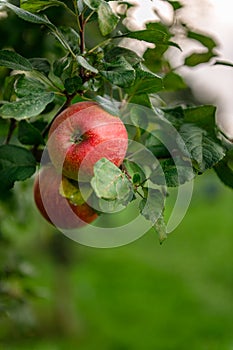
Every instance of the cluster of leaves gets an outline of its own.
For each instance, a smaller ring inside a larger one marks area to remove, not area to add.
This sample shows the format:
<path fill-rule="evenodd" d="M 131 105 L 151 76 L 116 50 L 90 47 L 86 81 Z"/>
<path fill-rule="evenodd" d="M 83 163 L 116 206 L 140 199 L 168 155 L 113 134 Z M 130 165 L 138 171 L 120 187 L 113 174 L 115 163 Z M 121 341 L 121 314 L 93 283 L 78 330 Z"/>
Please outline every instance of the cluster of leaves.
<path fill-rule="evenodd" d="M 166 187 L 178 186 L 209 169 L 214 168 L 222 181 L 233 188 L 232 150 L 230 141 L 221 139 L 215 123 L 215 106 L 188 106 L 164 107 L 164 103 L 158 104 L 160 93 L 166 91 L 184 89 L 186 85 L 182 78 L 172 68 L 164 55 L 171 46 L 179 52 L 180 48 L 173 40 L 173 26 L 169 27 L 159 21 L 146 24 L 146 29 L 131 31 L 124 24 L 128 8 L 134 5 L 127 1 L 118 1 L 118 5 L 125 6 L 125 12 L 120 14 L 113 10 L 108 1 L 102 0 L 72 0 L 68 1 L 49 0 L 20 0 L 20 8 L 9 2 L 0 0 L 1 9 L 12 11 L 22 20 L 42 26 L 53 36 L 62 49 L 63 55 L 52 60 L 44 57 L 34 57 L 26 58 L 7 48 L 0 51 L 0 65 L 8 69 L 3 90 L 0 111 L 3 141 L 0 147 L 0 193 L 4 194 L 13 187 L 15 181 L 22 181 L 32 176 L 40 159 L 51 123 L 55 117 L 71 103 L 88 99 L 96 100 L 106 109 L 113 114 L 129 118 L 128 130 L 130 139 L 142 144 L 158 161 L 145 169 L 130 159 L 130 146 L 128 154 L 120 170 L 104 158 L 95 165 L 95 174 L 91 182 L 94 198 L 98 203 L 99 211 L 113 211 L 120 206 L 125 206 L 137 197 L 141 198 L 138 210 L 160 231 L 161 239 L 165 236 L 165 225 L 163 221 L 164 204 L 167 193 Z M 205 48 L 205 52 L 193 53 L 184 59 L 184 65 L 192 67 L 198 64 L 207 62 L 216 56 L 216 42 L 208 36 L 194 32 L 183 25 L 187 38 L 197 41 Z M 48 7 L 63 7 L 76 24 L 69 27 L 58 27 L 51 22 L 46 14 Z M 177 130 L 185 145 L 177 139 L 173 148 L 173 155 L 164 143 L 163 130 L 168 122 Z M 154 44 L 154 48 L 147 49 L 142 57 L 122 43 L 125 38 L 128 43 L 138 41 Z M 88 36 L 91 31 L 98 32 L 98 41 L 94 46 L 88 47 Z M 138 108 L 125 112 L 125 108 L 129 103 L 147 108 L 150 112 L 145 114 Z M 172 7 L 175 13 L 183 6 L 177 1 L 167 1 Z M 62 195 L 73 197 L 73 193 L 67 195 L 66 189 Z M 156 108 L 153 101 L 157 101 Z"/>

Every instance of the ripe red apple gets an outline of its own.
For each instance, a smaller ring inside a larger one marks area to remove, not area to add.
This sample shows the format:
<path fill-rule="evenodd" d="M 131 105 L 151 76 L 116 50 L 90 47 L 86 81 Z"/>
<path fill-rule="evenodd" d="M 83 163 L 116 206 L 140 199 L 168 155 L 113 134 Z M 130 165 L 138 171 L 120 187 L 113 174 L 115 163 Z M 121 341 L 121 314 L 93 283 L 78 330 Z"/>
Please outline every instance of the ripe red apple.
<path fill-rule="evenodd" d="M 99 159 L 106 158 L 118 167 L 123 162 L 128 146 L 128 137 L 126 129 L 120 118 L 112 115 L 105 111 L 96 102 L 79 102 L 69 107 L 61 113 L 57 117 L 52 124 L 49 132 L 48 147 L 49 156 L 54 166 L 66 176 L 72 179 L 84 181 L 88 181 L 93 174 L 93 169 L 94 165 Z"/>
<path fill-rule="evenodd" d="M 49 164 L 42 169 L 37 176 L 34 183 L 34 199 L 37 207 L 44 218 L 53 225 L 63 229 L 69 229 L 78 228 L 83 226 L 87 223 L 90 223 L 95 220 L 98 216 L 94 210 L 85 202 L 83 204 L 77 205 L 72 204 L 68 199 L 64 197 L 60 194 L 59 189 L 61 182 L 62 176 L 59 174 L 57 172 L 53 165 Z"/>

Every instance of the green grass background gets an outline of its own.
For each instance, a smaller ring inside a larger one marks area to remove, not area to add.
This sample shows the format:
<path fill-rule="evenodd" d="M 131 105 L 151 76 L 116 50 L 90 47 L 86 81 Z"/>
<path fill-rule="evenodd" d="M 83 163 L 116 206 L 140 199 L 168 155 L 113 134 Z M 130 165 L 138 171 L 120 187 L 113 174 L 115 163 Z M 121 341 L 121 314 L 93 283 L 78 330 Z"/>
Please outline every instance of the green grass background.
<path fill-rule="evenodd" d="M 10 317 L 0 317 L 1 349 L 14 350 L 71 350 L 75 349 L 86 350 L 214 350 L 233 350 L 233 192 L 221 184 L 213 172 L 196 179 L 191 205 L 183 221 L 161 246 L 153 229 L 140 239 L 126 246 L 112 249 L 99 249 L 82 246 L 53 231 L 38 214 L 32 203 L 31 194 L 26 193 L 23 200 L 31 211 L 26 224 L 22 224 L 26 209 L 22 209 L 17 218 L 9 217 L 4 224 L 5 231 L 10 235 L 18 235 L 16 245 L 21 255 L 33 263 L 36 272 L 33 278 L 28 279 L 28 285 L 36 289 L 38 293 L 37 297 L 29 299 L 29 305 Z"/>

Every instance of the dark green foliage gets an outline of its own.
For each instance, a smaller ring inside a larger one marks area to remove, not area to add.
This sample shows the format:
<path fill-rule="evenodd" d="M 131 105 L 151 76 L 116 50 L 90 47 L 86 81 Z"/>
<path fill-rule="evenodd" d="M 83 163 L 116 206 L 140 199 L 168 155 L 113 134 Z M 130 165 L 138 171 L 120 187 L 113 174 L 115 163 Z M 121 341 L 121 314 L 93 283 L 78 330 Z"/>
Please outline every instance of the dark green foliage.
<path fill-rule="evenodd" d="M 233 151 L 232 149 L 227 152 L 225 157 L 219 162 L 215 165 L 214 169 L 222 182 L 226 185 L 231 188 L 233 188 Z"/>
<path fill-rule="evenodd" d="M 6 192 L 13 187 L 15 181 L 22 181 L 32 176 L 35 171 L 36 167 L 36 162 L 31 152 L 26 149 L 25 148 L 13 145 L 1 145 L 0 148 L 0 193 L 2 194 Z"/>

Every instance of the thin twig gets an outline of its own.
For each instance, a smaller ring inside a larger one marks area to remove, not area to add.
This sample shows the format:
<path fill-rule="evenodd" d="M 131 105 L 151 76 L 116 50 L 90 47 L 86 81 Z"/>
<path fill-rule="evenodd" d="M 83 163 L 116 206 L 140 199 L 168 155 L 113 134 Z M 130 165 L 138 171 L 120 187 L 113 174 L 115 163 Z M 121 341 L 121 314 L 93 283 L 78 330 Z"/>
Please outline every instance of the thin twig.
<path fill-rule="evenodd" d="M 17 125 L 16 120 L 14 119 L 10 119 L 10 124 L 7 136 L 5 142 L 5 144 L 9 144 L 10 141 L 14 131 Z"/>

